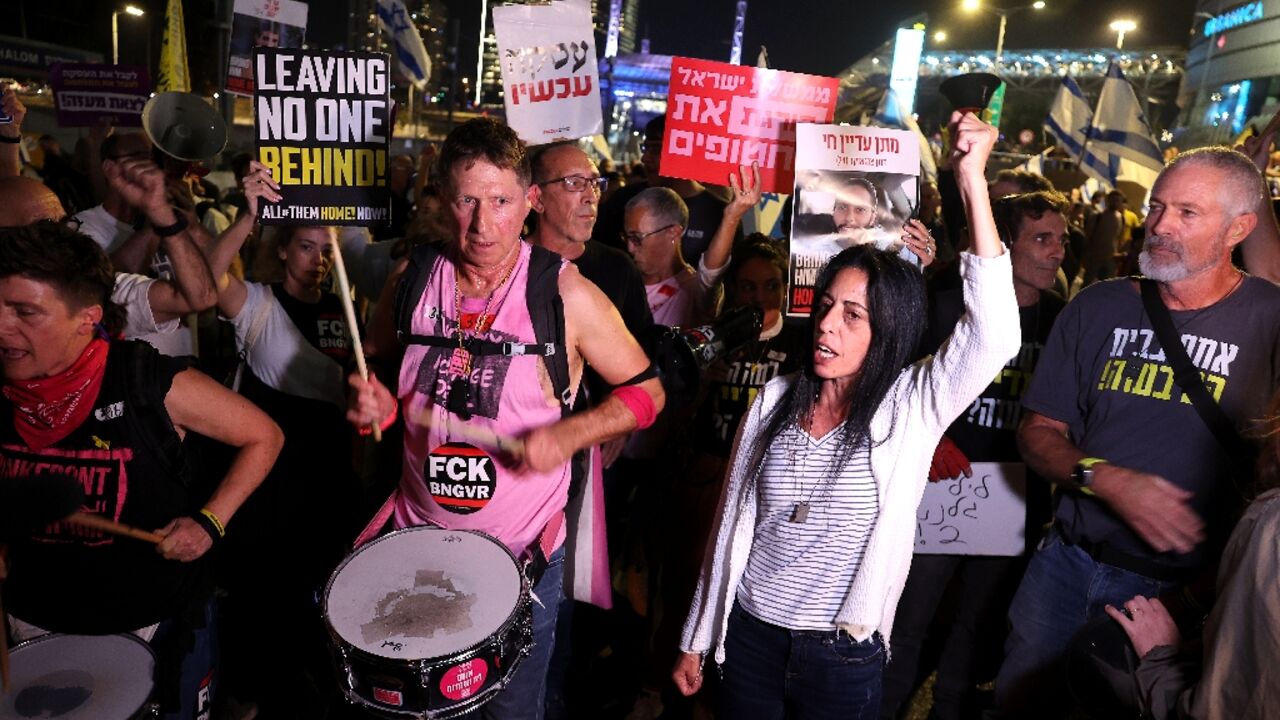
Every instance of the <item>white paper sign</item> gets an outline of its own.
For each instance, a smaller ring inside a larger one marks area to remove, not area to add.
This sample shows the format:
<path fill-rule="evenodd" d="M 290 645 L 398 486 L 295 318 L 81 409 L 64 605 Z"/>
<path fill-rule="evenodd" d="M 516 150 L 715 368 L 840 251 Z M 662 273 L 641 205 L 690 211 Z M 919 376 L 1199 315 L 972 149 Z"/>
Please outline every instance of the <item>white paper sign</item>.
<path fill-rule="evenodd" d="M 920 554 L 1012 556 L 1021 555 L 1025 550 L 1026 490 L 1026 469 L 1023 463 L 972 463 L 973 477 L 928 483 L 917 513 L 917 528 L 914 552 Z"/>
<path fill-rule="evenodd" d="M 571 140 L 602 133 L 603 129 L 594 33 L 589 4 L 580 0 L 563 0 L 547 5 L 507 5 L 492 9 L 502 75 L 507 122 L 528 144 L 544 144 L 559 140 Z"/>
<path fill-rule="evenodd" d="M 796 125 L 796 160 L 791 232 L 789 240 L 790 259 L 787 315 L 806 318 L 811 312 L 817 276 L 830 258 L 852 245 L 873 244 L 880 249 L 900 252 L 910 262 L 915 256 L 903 248 L 904 225 L 916 213 L 919 203 L 920 146 L 913 132 L 870 127 L 800 123 Z"/>

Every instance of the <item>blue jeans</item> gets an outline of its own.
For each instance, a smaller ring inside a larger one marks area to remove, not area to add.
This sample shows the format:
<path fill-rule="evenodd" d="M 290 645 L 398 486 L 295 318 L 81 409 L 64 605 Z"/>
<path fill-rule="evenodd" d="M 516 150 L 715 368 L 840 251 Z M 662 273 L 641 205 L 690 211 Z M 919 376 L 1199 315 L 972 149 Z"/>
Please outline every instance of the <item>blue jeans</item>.
<path fill-rule="evenodd" d="M 726 639 L 726 660 L 722 667 L 723 677 L 719 692 L 717 716 L 737 720 L 872 720 L 878 716 L 885 654 L 883 644 L 877 635 L 860 643 L 841 631 L 805 631 L 791 630 L 764 622 L 735 606 L 731 613 Z"/>
<path fill-rule="evenodd" d="M 563 546 L 551 554 L 547 567 L 535 586 L 533 591 L 536 598 L 533 604 L 533 646 L 531 652 L 521 663 L 505 688 L 477 710 L 464 716 L 484 720 L 543 720 L 547 672 L 553 652 L 557 616 L 561 602 L 565 552 Z"/>
<path fill-rule="evenodd" d="M 172 658 L 163 656 L 157 657 L 158 671 L 168 682 L 177 682 L 176 698 L 181 706 L 161 716 L 167 720 L 189 720 L 193 718 L 207 718 L 211 716 L 213 698 L 217 691 L 218 635 L 216 600 L 209 599 L 202 609 L 203 627 L 183 628 L 180 619 L 167 620 L 160 623 L 150 643 L 155 649 L 163 648 L 174 642 L 182 653 L 180 668 L 166 668 L 161 665 Z"/>
<path fill-rule="evenodd" d="M 1010 632 L 1005 649 L 1005 658 L 996 680 L 996 705 L 1000 716 L 1050 718 L 1064 715 L 1070 708 L 1063 665 L 1065 650 L 1087 622 L 1104 614 L 1103 607 L 1108 604 L 1117 606 L 1137 595 L 1153 597 L 1176 586 L 1093 560 L 1083 549 L 1065 543 L 1057 532 L 1052 532 L 1032 558 L 1009 610 Z"/>

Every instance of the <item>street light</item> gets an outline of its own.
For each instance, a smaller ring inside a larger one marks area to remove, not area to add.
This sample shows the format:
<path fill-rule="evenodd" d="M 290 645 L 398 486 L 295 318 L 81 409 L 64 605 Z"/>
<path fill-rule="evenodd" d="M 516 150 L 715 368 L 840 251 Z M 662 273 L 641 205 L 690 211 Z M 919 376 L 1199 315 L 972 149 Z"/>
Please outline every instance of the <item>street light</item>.
<path fill-rule="evenodd" d="M 1122 50 L 1124 38 L 1127 32 L 1131 32 L 1135 30 L 1137 26 L 1134 21 L 1127 19 L 1119 19 L 1114 21 L 1109 25 L 1110 29 L 1118 34 L 1116 46 L 1117 50 Z"/>
<path fill-rule="evenodd" d="M 113 64 L 119 64 L 118 45 L 118 16 L 122 13 L 135 17 L 142 17 L 146 13 L 140 8 L 133 5 L 126 5 L 123 10 L 115 10 L 112 14 L 112 50 Z"/>
<path fill-rule="evenodd" d="M 934 42 L 940 44 L 945 42 L 947 38 L 947 32 L 940 30 L 935 32 L 933 36 Z"/>
<path fill-rule="evenodd" d="M 1000 19 L 994 66 L 998 69 L 1002 65 L 1003 48 L 1008 15 L 1024 10 L 1042 10 L 1047 4 L 1042 0 L 1038 0 L 1028 5 L 1006 8 L 987 7 L 983 6 L 980 0 L 962 0 L 961 6 L 963 10 L 970 11 L 985 10 L 998 16 Z"/>

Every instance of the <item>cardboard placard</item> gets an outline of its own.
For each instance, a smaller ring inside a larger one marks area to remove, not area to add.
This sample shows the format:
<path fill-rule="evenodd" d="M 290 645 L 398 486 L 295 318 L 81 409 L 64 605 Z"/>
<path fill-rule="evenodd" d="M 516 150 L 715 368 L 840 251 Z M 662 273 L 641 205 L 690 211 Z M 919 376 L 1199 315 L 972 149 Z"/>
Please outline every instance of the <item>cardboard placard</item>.
<path fill-rule="evenodd" d="M 813 294 L 817 276 L 830 258 L 851 245 L 872 243 L 881 249 L 903 251 L 905 259 L 916 261 L 914 255 L 902 250 L 903 226 L 918 208 L 919 143 L 913 132 L 870 127 L 800 123 L 796 128 L 797 148 L 787 307 L 788 316 L 808 316 L 814 300 Z"/>
<path fill-rule="evenodd" d="M 493 8 L 493 17 L 501 67 L 507 124 L 527 143 L 535 145 L 596 135 L 603 132 L 595 38 L 589 4 L 573 2 L 557 2 L 544 5 L 508 5 Z"/>
<path fill-rule="evenodd" d="M 105 123 L 117 127 L 141 127 L 141 113 L 151 93 L 151 83 L 147 70 L 144 66 L 71 63 L 59 63 L 52 66 L 50 77 L 55 99 L 58 127 L 90 127 Z"/>
<path fill-rule="evenodd" d="M 729 174 L 742 165 L 759 164 L 763 192 L 789 193 L 792 189 L 796 147 L 795 130 L 797 123 L 826 123 L 832 120 L 837 97 L 838 79 L 679 57 L 672 61 L 660 171 L 663 176 L 727 185 Z"/>
<path fill-rule="evenodd" d="M 254 53 L 256 85 L 254 100 L 255 136 L 259 161 L 272 169 L 273 177 L 281 186 L 281 203 L 260 203 L 260 221 L 269 225 L 331 225 L 368 226 L 390 222 L 390 192 L 388 183 L 390 135 L 389 56 L 382 53 L 293 50 L 257 47 Z"/>
<path fill-rule="evenodd" d="M 973 462 L 973 478 L 962 477 L 927 484 L 917 515 L 917 528 L 914 552 L 918 554 L 1016 556 L 1025 553 L 1026 509 L 1026 466 L 1022 463 L 987 463 Z"/>
<path fill-rule="evenodd" d="M 308 12 L 308 4 L 294 0 L 235 0 L 231 35 L 229 41 L 228 64 L 225 88 L 229 93 L 252 96 L 254 92 L 253 49 L 257 47 L 300 48 L 304 43 Z"/>

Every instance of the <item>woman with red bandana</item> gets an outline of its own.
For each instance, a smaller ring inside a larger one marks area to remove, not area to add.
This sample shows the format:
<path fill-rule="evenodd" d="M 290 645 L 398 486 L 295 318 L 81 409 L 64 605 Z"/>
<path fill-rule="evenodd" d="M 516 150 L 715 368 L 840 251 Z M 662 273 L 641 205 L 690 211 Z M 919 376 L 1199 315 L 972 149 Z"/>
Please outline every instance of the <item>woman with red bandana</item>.
<path fill-rule="evenodd" d="M 11 538 L 5 599 L 14 640 L 23 641 L 46 633 L 103 634 L 133 632 L 151 644 L 157 655 L 159 699 L 168 717 L 194 717 L 201 695 L 211 695 L 216 659 L 207 552 L 221 539 L 237 510 L 263 479 L 283 443 L 280 431 L 265 414 L 177 358 L 164 357 L 143 343 L 109 339 L 123 321 L 121 310 L 108 300 L 115 280 L 107 257 L 94 241 L 56 223 L 42 222 L 0 233 L 0 367 L 5 375 L 2 390 L 7 413 L 0 411 L 0 481 L 71 475 L 80 481 L 85 495 L 81 510 L 164 536 L 157 546 L 58 521 L 26 536 Z M 228 472 L 211 492 L 199 492 L 189 485 L 183 439 L 191 431 L 231 446 L 236 452 Z"/>

